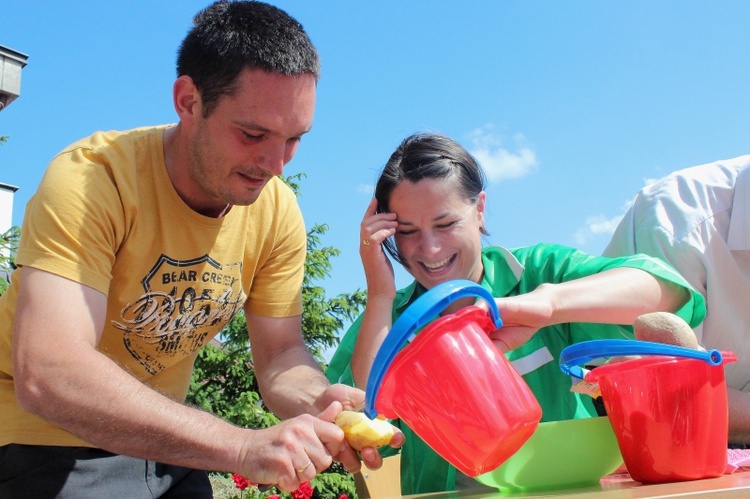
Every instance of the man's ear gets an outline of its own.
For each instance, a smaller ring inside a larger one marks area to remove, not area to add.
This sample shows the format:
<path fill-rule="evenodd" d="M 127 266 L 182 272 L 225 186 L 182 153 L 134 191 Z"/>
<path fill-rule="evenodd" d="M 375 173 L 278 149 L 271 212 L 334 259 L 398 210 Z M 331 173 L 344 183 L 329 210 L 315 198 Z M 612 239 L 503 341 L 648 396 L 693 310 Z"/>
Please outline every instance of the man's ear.
<path fill-rule="evenodd" d="M 173 86 L 173 102 L 175 110 L 181 122 L 190 122 L 201 116 L 202 112 L 202 102 L 199 90 L 189 76 L 183 75 L 176 80 Z"/>

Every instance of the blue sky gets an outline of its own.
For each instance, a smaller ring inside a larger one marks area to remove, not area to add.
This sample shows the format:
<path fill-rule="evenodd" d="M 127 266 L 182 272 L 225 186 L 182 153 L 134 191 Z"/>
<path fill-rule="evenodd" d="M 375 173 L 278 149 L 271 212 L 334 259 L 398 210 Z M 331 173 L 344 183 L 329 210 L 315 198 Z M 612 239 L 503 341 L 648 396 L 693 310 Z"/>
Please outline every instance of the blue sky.
<path fill-rule="evenodd" d="M 329 224 L 323 243 L 341 250 L 325 287 L 331 295 L 366 287 L 358 253 L 358 228 L 380 168 L 403 137 L 420 130 L 440 131 L 460 141 L 480 159 L 488 171 L 488 243 L 514 247 L 543 241 L 568 245 L 600 254 L 625 206 L 644 182 L 683 167 L 749 153 L 750 119 L 750 3 L 741 1 L 506 1 L 382 0 L 378 2 L 286 0 L 273 2 L 302 22 L 321 53 L 323 68 L 313 129 L 284 173 L 305 172 L 300 202 L 308 225 Z M 189 0 L 174 1 L 28 0 L 3 2 L 0 18 L 0 44 L 30 56 L 22 75 L 21 97 L 0 113 L 0 134 L 11 137 L 0 149 L 0 182 L 19 186 L 14 205 L 13 223 L 20 225 L 26 201 L 32 195 L 49 160 L 66 145 L 97 130 L 121 129 L 175 121 L 171 100 L 175 53 L 193 15 L 208 2 Z M 398 285 L 406 285 L 409 278 L 400 272 Z"/>

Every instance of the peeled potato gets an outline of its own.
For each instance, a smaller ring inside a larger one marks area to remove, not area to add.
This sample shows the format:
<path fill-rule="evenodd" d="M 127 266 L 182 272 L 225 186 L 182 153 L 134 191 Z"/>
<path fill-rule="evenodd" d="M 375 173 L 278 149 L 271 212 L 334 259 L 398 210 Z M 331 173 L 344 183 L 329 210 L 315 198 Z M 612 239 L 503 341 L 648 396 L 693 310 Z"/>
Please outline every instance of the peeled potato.
<path fill-rule="evenodd" d="M 350 446 L 359 451 L 366 447 L 378 448 L 389 443 L 394 434 L 394 427 L 384 419 L 377 418 L 373 420 L 368 418 L 364 413 L 351 411 L 341 411 L 335 419 L 334 423 L 344 430 L 345 437 Z"/>
<path fill-rule="evenodd" d="M 634 323 L 634 328 L 635 338 L 639 340 L 663 343 L 695 349 L 699 349 L 697 339 L 693 331 L 690 327 L 683 319 L 676 315 L 668 312 L 654 312 L 639 316 Z"/>

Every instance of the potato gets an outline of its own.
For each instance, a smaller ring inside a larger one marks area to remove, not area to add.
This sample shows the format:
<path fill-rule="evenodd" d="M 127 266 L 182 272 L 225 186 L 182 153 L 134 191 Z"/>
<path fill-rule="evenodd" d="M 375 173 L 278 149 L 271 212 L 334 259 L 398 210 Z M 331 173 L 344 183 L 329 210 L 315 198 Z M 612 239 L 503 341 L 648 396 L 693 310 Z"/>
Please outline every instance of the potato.
<path fill-rule="evenodd" d="M 663 343 L 695 349 L 699 349 L 697 339 L 693 331 L 690 327 L 683 319 L 676 315 L 668 312 L 654 312 L 639 316 L 634 323 L 634 328 L 635 338 L 639 340 Z"/>
<path fill-rule="evenodd" d="M 346 439 L 350 446 L 359 451 L 366 447 L 378 448 L 389 443 L 394 434 L 394 429 L 392 425 L 384 419 L 377 418 L 373 420 L 368 418 L 363 412 L 343 411 L 336 416 L 334 423 L 340 427 L 344 432 Z"/>

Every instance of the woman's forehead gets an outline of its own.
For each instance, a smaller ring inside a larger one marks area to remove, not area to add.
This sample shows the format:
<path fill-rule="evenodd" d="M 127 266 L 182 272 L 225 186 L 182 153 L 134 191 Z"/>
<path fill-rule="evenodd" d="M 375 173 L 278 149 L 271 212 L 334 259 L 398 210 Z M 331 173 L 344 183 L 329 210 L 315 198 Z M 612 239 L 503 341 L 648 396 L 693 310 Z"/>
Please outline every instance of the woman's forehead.
<path fill-rule="evenodd" d="M 390 198 L 390 203 L 413 199 L 419 199 L 423 201 L 439 200 L 449 198 L 459 201 L 464 198 L 463 192 L 458 182 L 454 178 L 438 179 L 428 178 L 414 182 L 407 180 L 402 181 L 392 190 Z M 465 201 L 470 201 L 466 198 Z"/>
<path fill-rule="evenodd" d="M 463 213 L 472 202 L 464 197 L 460 189 L 455 188 L 454 184 L 430 179 L 426 179 L 418 182 L 402 182 L 393 190 L 390 201 L 389 209 L 397 214 L 400 222 L 413 221 L 412 218 L 417 219 L 435 221 L 459 213 Z"/>

